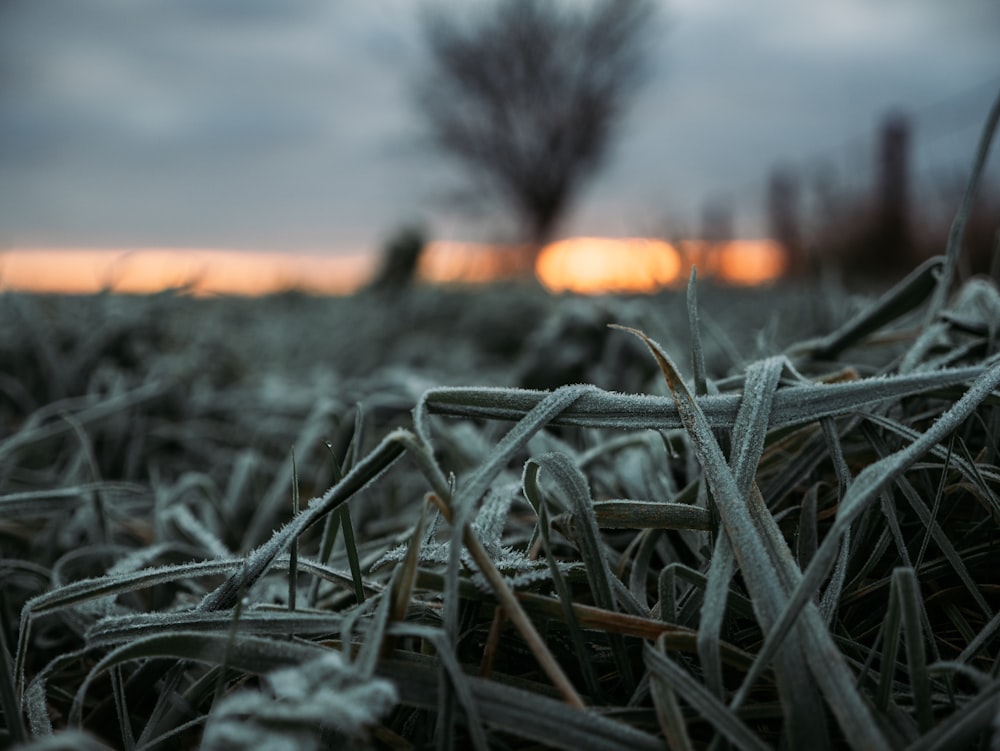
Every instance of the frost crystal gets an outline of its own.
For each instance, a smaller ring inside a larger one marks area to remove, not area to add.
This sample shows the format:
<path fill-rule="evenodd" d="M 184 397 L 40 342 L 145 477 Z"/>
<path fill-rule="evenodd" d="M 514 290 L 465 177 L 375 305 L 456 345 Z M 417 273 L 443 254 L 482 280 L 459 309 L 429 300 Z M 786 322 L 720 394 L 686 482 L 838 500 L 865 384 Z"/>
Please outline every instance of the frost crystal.
<path fill-rule="evenodd" d="M 238 691 L 220 702 L 210 715 L 202 745 L 203 751 L 239 751 L 253 749 L 292 749 L 306 751 L 320 748 L 322 730 L 333 731 L 346 738 L 357 739 L 363 737 L 366 730 L 398 702 L 394 685 L 383 679 L 366 679 L 344 663 L 339 653 L 330 652 L 315 660 L 273 672 L 266 677 L 262 691 Z"/>

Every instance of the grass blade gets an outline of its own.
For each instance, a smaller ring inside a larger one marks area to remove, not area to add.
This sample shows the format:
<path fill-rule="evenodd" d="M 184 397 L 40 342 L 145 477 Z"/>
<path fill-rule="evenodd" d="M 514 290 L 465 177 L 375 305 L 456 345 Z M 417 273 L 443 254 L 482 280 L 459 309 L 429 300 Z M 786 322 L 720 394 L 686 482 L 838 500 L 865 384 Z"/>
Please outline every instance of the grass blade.
<path fill-rule="evenodd" d="M 541 542 L 555 590 L 564 615 L 564 620 L 577 653 L 581 657 L 580 664 L 587 689 L 594 700 L 601 700 L 602 693 L 590 661 L 584 657 L 589 652 L 583 637 L 583 633 L 573 607 L 573 597 L 553 554 L 550 536 L 550 516 L 546 498 L 539 488 L 537 479 L 540 466 L 538 462 L 529 460 L 525 465 L 522 483 L 523 493 L 538 515 L 538 529 Z"/>
<path fill-rule="evenodd" d="M 476 505 L 485 494 L 496 477 L 512 460 L 518 451 L 524 448 L 530 438 L 592 388 L 588 386 L 566 386 L 549 394 L 524 416 L 500 441 L 491 455 L 457 491 L 440 498 L 448 506 L 449 520 L 452 526 L 448 565 L 446 571 L 444 594 L 445 604 L 444 621 L 446 631 L 453 640 L 457 637 L 459 555 L 463 541 L 471 554 L 480 556 L 485 560 L 477 562 L 483 574 L 489 578 L 495 573 L 497 579 L 491 583 L 498 595 L 509 591 L 481 544 L 469 527 Z M 426 430 L 427 418 L 425 412 L 428 397 L 426 393 L 415 410 L 414 419 L 419 429 Z M 553 679 L 564 683 L 569 697 L 576 693 L 553 660 Z M 552 659 L 539 638 L 533 650 L 544 659 Z M 535 631 L 525 616 L 521 628 L 523 633 L 531 634 Z M 508 610 L 508 616 L 515 620 L 520 617 Z"/>
<path fill-rule="evenodd" d="M 612 573 L 602 550 L 590 491 L 585 477 L 564 454 L 550 453 L 533 460 L 542 471 L 551 476 L 556 486 L 564 493 L 575 520 L 575 541 L 580 551 L 594 600 L 598 607 L 614 612 L 619 609 L 613 592 Z M 611 636 L 611 644 L 620 674 L 630 692 L 634 689 L 634 677 L 625 645 L 620 636 Z"/>
<path fill-rule="evenodd" d="M 841 504 L 834 524 L 805 571 L 779 621 L 767 635 L 765 642 L 734 701 L 737 706 L 745 699 L 750 685 L 759 676 L 759 672 L 775 655 L 778 648 L 795 621 L 817 591 L 837 554 L 840 538 L 854 519 L 892 482 L 935 446 L 945 440 L 1000 384 L 1000 363 L 982 374 L 962 397 L 925 432 L 905 448 L 868 466 L 858 474 Z"/>
<path fill-rule="evenodd" d="M 945 265 L 945 256 L 935 256 L 923 262 L 902 280 L 878 298 L 874 304 L 851 319 L 839 329 L 816 342 L 796 348 L 796 355 L 801 351 L 815 358 L 833 360 L 846 349 L 859 342 L 865 337 L 914 310 L 929 299 L 938 283 Z"/>
<path fill-rule="evenodd" d="M 667 681 L 658 674 L 653 674 L 650 678 L 650 691 L 660 727 L 668 746 L 671 751 L 693 751 L 694 747 L 688 733 L 686 720 L 681 710 L 676 693 Z"/>
<path fill-rule="evenodd" d="M 364 585 L 361 571 L 361 567 L 354 528 L 350 513 L 349 505 L 345 503 L 335 512 L 340 518 L 340 527 L 343 532 L 346 551 L 350 569 L 354 584 L 355 595 L 359 604 L 363 604 L 365 600 Z"/>
<path fill-rule="evenodd" d="M 456 696 L 466 715 L 466 725 L 471 737 L 472 746 L 480 751 L 486 751 L 489 747 L 480 714 L 479 706 L 474 698 L 469 678 L 462 669 L 443 631 L 414 624 L 398 623 L 389 628 L 393 636 L 416 636 L 432 644 Z"/>
<path fill-rule="evenodd" d="M 651 674 L 665 683 L 673 689 L 721 734 L 737 747 L 749 751 L 767 751 L 769 747 L 765 744 L 736 716 L 735 712 L 728 707 L 663 654 L 665 650 L 660 643 L 656 648 L 648 644 L 644 644 L 644 657 Z"/>
<path fill-rule="evenodd" d="M 151 636 L 164 635 L 172 631 L 199 632 L 224 632 L 233 624 L 234 614 L 228 611 L 201 612 L 197 611 L 181 611 L 162 613 L 141 613 L 111 616 L 101 619 L 86 631 L 86 643 L 89 648 L 106 648 Z M 339 634 L 342 616 L 336 613 L 277 610 L 250 609 L 242 611 L 239 618 L 239 629 L 241 633 L 280 637 L 293 633 L 301 637 L 319 637 Z"/>
<path fill-rule="evenodd" d="M 296 608 L 298 588 L 298 555 L 299 551 L 298 538 L 296 537 L 290 542 L 289 553 L 290 557 L 288 587 L 288 609 L 294 612 Z M 294 445 L 291 450 L 292 478 L 292 517 L 293 519 L 299 514 L 299 499 L 298 476 L 295 458 Z"/>
<path fill-rule="evenodd" d="M 603 529 L 686 529 L 708 531 L 712 529 L 711 514 L 705 509 L 690 504 L 617 499 L 605 501 L 594 501 L 592 506 L 597 526 Z"/>
<path fill-rule="evenodd" d="M 700 332 L 697 299 L 697 287 L 696 283 L 697 273 L 696 268 L 692 266 L 691 272 L 687 288 L 687 303 L 688 319 L 692 351 L 691 356 L 694 376 L 695 394 L 700 395 L 708 395 L 705 361 Z"/>
<path fill-rule="evenodd" d="M 758 515 L 752 516 L 739 490 L 736 479 L 725 460 L 706 419 L 669 358 L 660 346 L 640 332 L 631 330 L 647 344 L 660 366 L 677 403 L 678 412 L 683 416 L 741 569 L 747 582 L 758 619 L 762 625 L 774 622 L 785 607 L 787 599 L 784 587 L 795 583 L 799 574 L 791 554 L 766 508 L 758 503 Z M 814 605 L 803 603 L 807 621 L 802 631 L 804 655 L 793 640 L 789 642 L 787 629 L 781 636 L 782 647 L 788 661 L 782 664 L 782 672 L 794 686 L 795 678 L 804 674 L 803 656 L 828 701 L 849 743 L 858 748 L 887 748 L 888 744 L 875 723 L 868 707 L 857 691 L 852 677 Z M 760 367 L 762 383 L 773 373 L 773 364 Z M 785 582 L 772 576 L 775 566 Z M 770 551 L 765 545 L 762 533 L 768 540 Z"/>
<path fill-rule="evenodd" d="M 963 749 L 974 748 L 976 741 L 986 733 L 995 734 L 996 720 L 996 703 L 1000 693 L 1000 678 L 994 678 L 993 682 L 982 690 L 969 702 L 907 747 L 907 751 L 937 751 L 941 749 Z"/>
<path fill-rule="evenodd" d="M 277 556 L 287 548 L 293 539 L 340 506 L 356 493 L 373 481 L 401 456 L 405 448 L 404 438 L 413 434 L 403 430 L 396 430 L 391 433 L 369 454 L 357 463 L 346 476 L 319 498 L 313 499 L 302 513 L 274 535 L 263 545 L 249 554 L 240 570 L 204 599 L 198 608 L 205 610 L 226 609 L 233 606 L 241 591 L 245 591 L 260 578 Z"/>
<path fill-rule="evenodd" d="M 574 707 L 544 695 L 512 686 L 469 676 L 466 680 L 483 722 L 519 737 L 553 748 L 569 751 L 662 751 L 662 740 L 596 712 Z M 397 685 L 402 703 L 433 710 L 437 703 L 437 694 L 441 690 L 435 665 L 414 657 L 405 660 L 397 659 L 385 660 L 380 664 L 379 675 L 391 679 Z"/>
<path fill-rule="evenodd" d="M 7 642 L 8 625 L 7 618 L 7 599 L 5 586 L 0 586 L 0 703 L 10 741 L 15 745 L 25 742 L 27 738 L 23 715 L 19 706 L 16 682 L 16 674 Z"/>
<path fill-rule="evenodd" d="M 232 637 L 227 633 L 175 632 L 142 638 L 112 650 L 91 669 L 77 692 L 71 722 L 78 725 L 82 704 L 90 686 L 97 676 L 113 667 L 130 661 L 158 657 L 193 660 L 211 665 L 220 665 L 224 659 L 229 666 L 245 673 L 260 674 L 305 661 L 328 652 L 322 647 L 299 641 L 275 640 L 240 633 Z"/>
<path fill-rule="evenodd" d="M 786 427 L 814 422 L 823 418 L 867 410 L 880 403 L 944 389 L 973 381 L 987 370 L 983 365 L 945 370 L 879 377 L 829 384 L 810 384 L 779 389 L 775 394 L 769 424 L 773 428 Z M 683 421 L 672 398 L 648 395 L 611 393 L 591 386 L 573 404 L 550 419 L 552 425 L 630 430 L 683 428 Z M 440 388 L 427 391 L 421 403 L 425 413 L 477 419 L 520 420 L 550 395 L 546 392 L 515 389 L 483 388 Z M 711 428 L 730 428 L 735 420 L 743 395 L 727 393 L 700 397 L 696 400 Z"/>
<path fill-rule="evenodd" d="M 876 707 L 884 714 L 888 711 L 896 669 L 902 629 L 902 615 L 900 607 L 901 602 L 898 591 L 900 584 L 895 577 L 892 581 L 887 612 L 880 629 L 882 645 L 881 661 L 878 683 L 874 699 Z"/>
<path fill-rule="evenodd" d="M 463 540 L 466 548 L 506 612 L 508 617 L 516 627 L 546 674 L 571 706 L 583 708 L 584 703 L 536 630 L 521 605 L 496 568 L 482 544 L 469 525 L 464 529 Z M 444 516 L 448 517 L 449 511 L 443 502 L 440 507 Z M 444 584 L 447 586 L 447 575 Z"/>
<path fill-rule="evenodd" d="M 956 275 L 966 226 L 973 207 L 983 171 L 991 145 L 1000 121 L 1000 93 L 999 91 L 985 122 L 973 161 L 972 167 L 960 205 L 949 231 L 946 260 L 924 323 L 928 326 L 944 307 Z"/>
<path fill-rule="evenodd" d="M 897 568 L 893 573 L 893 581 L 900 604 L 900 611 L 909 671 L 910 683 L 918 725 L 922 733 L 926 733 L 933 725 L 930 685 L 924 643 L 922 623 L 922 602 L 916 577 L 912 568 Z"/>

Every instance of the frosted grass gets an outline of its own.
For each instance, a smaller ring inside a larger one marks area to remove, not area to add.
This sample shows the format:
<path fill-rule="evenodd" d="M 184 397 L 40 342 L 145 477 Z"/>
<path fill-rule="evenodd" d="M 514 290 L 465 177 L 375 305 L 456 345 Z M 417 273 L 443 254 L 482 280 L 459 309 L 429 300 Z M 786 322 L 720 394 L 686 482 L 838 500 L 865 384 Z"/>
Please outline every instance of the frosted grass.
<path fill-rule="evenodd" d="M 646 749 L 663 748 L 986 748 L 995 732 L 999 619 L 995 603 L 1000 365 L 995 315 L 1000 295 L 990 280 L 956 281 L 955 244 L 860 310 L 824 331 L 806 330 L 773 351 L 750 351 L 745 309 L 723 324 L 721 299 L 692 279 L 671 320 L 687 321 L 679 338 L 663 321 L 668 300 L 601 301 L 626 330 L 589 332 L 606 343 L 580 371 L 592 382 L 541 391 L 515 387 L 519 373 L 536 372 L 553 353 L 500 352 L 488 368 L 457 335 L 465 327 L 482 344 L 498 326 L 461 293 L 436 297 L 417 291 L 382 318 L 369 299 L 332 303 L 357 338 L 321 349 L 331 320 L 319 301 L 290 295 L 250 309 L 237 301 L 190 301 L 171 294 L 145 300 L 0 298 L 16 326 L 0 332 L 3 359 L 0 446 L 0 698 L 5 720 L 2 742 L 27 748 L 156 747 L 248 748 L 265 741 L 294 751 L 324 747 Z M 511 347 L 546 318 L 560 331 L 560 302 L 511 288 L 493 300 L 511 325 L 500 337 Z M 256 341 L 241 339 L 226 325 L 189 325 L 207 310 L 223 320 L 255 316 Z M 285 374 L 264 373 L 263 342 L 283 351 Z M 725 347 L 699 331 L 709 320 L 727 330 Z M 305 355 L 288 346 L 289 319 L 307 342 Z M 636 337 L 650 348 L 647 362 L 624 344 Z"/>

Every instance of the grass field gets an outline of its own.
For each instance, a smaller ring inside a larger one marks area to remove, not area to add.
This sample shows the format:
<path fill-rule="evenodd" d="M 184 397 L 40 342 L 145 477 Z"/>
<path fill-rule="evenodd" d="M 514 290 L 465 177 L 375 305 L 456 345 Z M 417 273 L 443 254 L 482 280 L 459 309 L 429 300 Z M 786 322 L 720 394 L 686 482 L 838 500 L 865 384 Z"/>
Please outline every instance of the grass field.
<path fill-rule="evenodd" d="M 829 286 L 738 290 L 700 286 L 640 299 L 551 297 L 530 285 L 461 290 L 416 289 L 390 300 L 373 294 L 344 298 L 193 299 L 185 296 L 0 297 L 0 694 L 4 744 L 39 749 L 565 748 L 574 749 L 742 748 L 996 749 L 1000 695 L 1000 295 L 995 278 L 955 279 L 960 242 L 881 295 L 861 298 Z"/>

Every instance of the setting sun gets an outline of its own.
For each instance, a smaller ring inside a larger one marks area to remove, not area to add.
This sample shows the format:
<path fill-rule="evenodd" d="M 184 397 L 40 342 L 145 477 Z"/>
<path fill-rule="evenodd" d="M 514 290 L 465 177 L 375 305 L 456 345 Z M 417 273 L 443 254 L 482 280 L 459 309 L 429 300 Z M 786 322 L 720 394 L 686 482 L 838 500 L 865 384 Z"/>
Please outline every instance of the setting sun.
<path fill-rule="evenodd" d="M 658 240 L 638 238 L 613 238 L 579 237 L 559 241 L 544 248 L 537 261 L 536 272 L 543 285 L 553 292 L 569 291 L 586 294 L 624 292 L 641 293 L 652 292 L 675 281 L 681 271 L 681 259 L 676 250 L 668 243 Z"/>
<path fill-rule="evenodd" d="M 774 280 L 784 272 L 786 261 L 782 247 L 771 240 L 740 240 L 717 244 L 709 244 L 699 241 L 681 241 L 677 247 L 660 240 L 637 238 L 616 239 L 612 238 L 580 237 L 566 239 L 547 246 L 539 256 L 536 268 L 537 277 L 548 290 L 557 292 L 568 291 L 585 294 L 618 293 L 648 293 L 686 281 L 692 266 L 697 266 L 700 278 L 711 278 L 723 284 L 754 285 Z"/>

